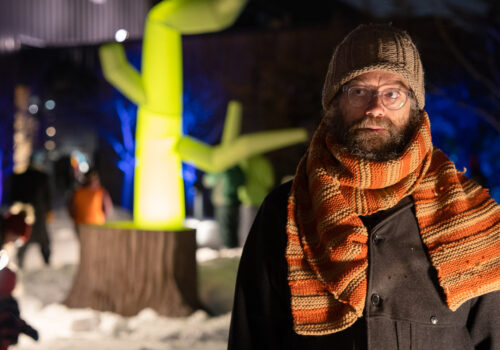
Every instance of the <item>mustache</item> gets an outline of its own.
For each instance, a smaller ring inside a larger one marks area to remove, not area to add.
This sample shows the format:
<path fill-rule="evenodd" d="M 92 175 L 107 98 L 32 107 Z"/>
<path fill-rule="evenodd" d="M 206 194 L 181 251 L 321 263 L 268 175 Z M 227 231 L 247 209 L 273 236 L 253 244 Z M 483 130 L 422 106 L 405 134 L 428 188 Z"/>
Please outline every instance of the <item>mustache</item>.
<path fill-rule="evenodd" d="M 353 131 L 357 129 L 362 129 L 370 127 L 381 127 L 387 129 L 391 129 L 394 125 L 389 119 L 380 117 L 367 117 L 355 122 L 349 126 L 348 130 Z"/>

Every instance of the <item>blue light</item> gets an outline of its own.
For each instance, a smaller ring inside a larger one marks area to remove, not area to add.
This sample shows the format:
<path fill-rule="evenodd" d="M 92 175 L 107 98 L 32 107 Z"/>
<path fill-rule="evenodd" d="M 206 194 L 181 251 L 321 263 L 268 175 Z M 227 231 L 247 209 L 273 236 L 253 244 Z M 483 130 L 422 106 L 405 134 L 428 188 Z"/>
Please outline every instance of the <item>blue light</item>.
<path fill-rule="evenodd" d="M 44 105 L 47 110 L 53 110 L 55 108 L 56 104 L 54 100 L 50 99 L 44 102 L 46 103 Z"/>
<path fill-rule="evenodd" d="M 496 201 L 500 203 L 500 160 L 500 135 L 497 130 L 482 119 L 478 111 L 491 109 L 483 94 L 476 94 L 480 97 L 475 97 L 470 93 L 470 89 L 464 82 L 448 86 L 441 87 L 435 93 L 429 92 L 426 96 L 426 110 L 430 117 L 433 142 L 435 146 L 441 148 L 455 164 L 459 171 L 467 168 L 466 176 L 473 178 L 484 186 L 490 189 L 490 193 Z"/>

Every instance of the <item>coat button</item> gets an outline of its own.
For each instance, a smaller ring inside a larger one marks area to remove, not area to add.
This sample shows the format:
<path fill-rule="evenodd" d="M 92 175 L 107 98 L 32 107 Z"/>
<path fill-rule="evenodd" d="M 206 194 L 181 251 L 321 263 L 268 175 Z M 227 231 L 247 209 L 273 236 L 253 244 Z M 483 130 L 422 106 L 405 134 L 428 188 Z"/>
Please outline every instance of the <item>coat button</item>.
<path fill-rule="evenodd" d="M 371 302 L 373 306 L 380 306 L 382 301 L 381 296 L 375 293 L 371 295 Z"/>
<path fill-rule="evenodd" d="M 372 235 L 372 242 L 376 245 L 383 242 L 385 239 L 385 238 L 375 233 L 375 234 Z"/>
<path fill-rule="evenodd" d="M 438 319 L 437 317 L 433 315 L 433 316 L 430 317 L 430 320 L 431 324 L 436 325 L 438 323 Z"/>

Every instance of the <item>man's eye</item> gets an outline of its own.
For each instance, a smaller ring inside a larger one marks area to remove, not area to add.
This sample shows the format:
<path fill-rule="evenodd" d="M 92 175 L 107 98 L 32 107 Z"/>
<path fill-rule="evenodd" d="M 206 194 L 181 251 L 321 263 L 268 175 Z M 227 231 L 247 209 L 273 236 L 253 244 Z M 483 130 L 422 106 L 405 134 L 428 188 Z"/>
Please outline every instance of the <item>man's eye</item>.
<path fill-rule="evenodd" d="M 366 96 L 368 93 L 368 89 L 362 88 L 353 88 L 352 87 L 351 92 L 354 96 Z"/>
<path fill-rule="evenodd" d="M 399 90 L 389 90 L 384 93 L 384 96 L 390 99 L 395 99 L 399 98 L 400 94 Z"/>

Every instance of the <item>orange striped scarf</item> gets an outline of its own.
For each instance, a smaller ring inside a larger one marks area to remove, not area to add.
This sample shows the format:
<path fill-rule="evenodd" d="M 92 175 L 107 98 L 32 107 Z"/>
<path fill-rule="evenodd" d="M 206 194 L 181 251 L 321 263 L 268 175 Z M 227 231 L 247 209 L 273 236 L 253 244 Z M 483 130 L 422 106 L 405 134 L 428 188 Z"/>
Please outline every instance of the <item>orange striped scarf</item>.
<path fill-rule="evenodd" d="M 288 201 L 287 242 L 286 254 L 294 329 L 300 335 L 319 335 L 337 332 L 351 326 L 363 313 L 367 288 L 368 246 L 368 232 L 358 217 L 393 207 L 405 196 L 412 195 L 421 236 L 445 294 L 448 307 L 454 311 L 467 300 L 500 288 L 500 208 L 484 189 L 457 171 L 453 163 L 439 149 L 433 149 L 428 116 L 424 113 L 419 130 L 399 159 L 386 162 L 375 162 L 354 157 L 342 151 L 329 134 L 323 121 L 314 136 L 308 151 L 299 164 Z"/>

